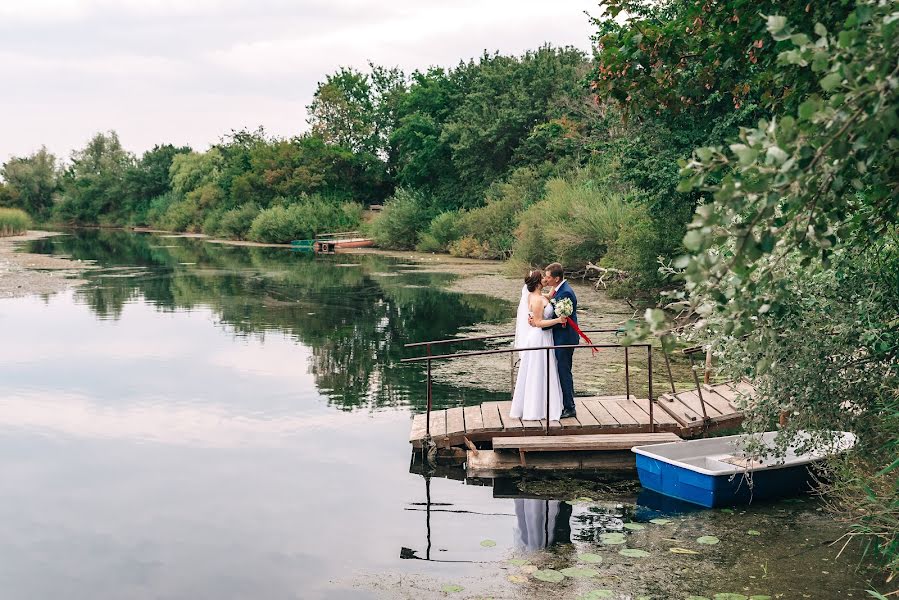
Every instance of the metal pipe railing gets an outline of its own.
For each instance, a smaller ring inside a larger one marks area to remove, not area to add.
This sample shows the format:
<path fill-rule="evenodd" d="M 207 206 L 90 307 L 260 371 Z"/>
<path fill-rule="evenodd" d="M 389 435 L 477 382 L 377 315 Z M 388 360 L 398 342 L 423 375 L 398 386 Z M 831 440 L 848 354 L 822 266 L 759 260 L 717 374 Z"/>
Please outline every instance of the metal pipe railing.
<path fill-rule="evenodd" d="M 549 352 L 559 349 L 597 348 L 599 349 L 624 348 L 626 365 L 625 372 L 627 395 L 630 399 L 629 362 L 628 348 L 646 348 L 648 364 L 648 384 L 650 431 L 655 433 L 653 375 L 652 367 L 653 349 L 652 344 L 635 344 L 628 346 L 615 343 L 559 345 L 519 348 L 503 348 L 438 355 L 431 355 L 431 344 L 436 342 L 422 342 L 406 346 L 425 346 L 427 350 L 427 356 L 400 359 L 400 363 L 417 363 L 427 361 L 427 405 L 426 428 L 427 439 L 430 439 L 430 414 L 432 410 L 432 374 L 431 363 L 435 360 L 447 360 L 459 358 L 499 354 L 542 350 L 546 352 L 547 366 L 549 362 Z M 550 424 L 549 413 L 550 392 L 549 373 L 547 368 L 546 387 L 546 434 L 549 435 Z M 506 337 L 504 336 L 484 336 L 488 337 Z"/>
<path fill-rule="evenodd" d="M 405 344 L 404 347 L 408 348 L 435 345 L 439 345 L 468 342 L 473 341 L 482 341 L 514 337 L 516 333 L 506 333 L 504 334 L 499 334 L 461 338 L 454 338 L 411 343 Z M 622 330 L 617 328 L 614 329 L 591 329 L 581 330 L 585 333 L 618 333 Z"/>

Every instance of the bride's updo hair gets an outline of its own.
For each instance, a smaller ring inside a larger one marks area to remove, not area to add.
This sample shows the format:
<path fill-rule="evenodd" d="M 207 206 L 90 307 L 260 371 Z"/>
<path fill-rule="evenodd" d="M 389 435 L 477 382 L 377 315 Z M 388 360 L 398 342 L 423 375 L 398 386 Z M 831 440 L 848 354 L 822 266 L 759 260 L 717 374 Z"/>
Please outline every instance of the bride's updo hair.
<path fill-rule="evenodd" d="M 525 278 L 524 281 L 527 288 L 529 292 L 533 292 L 541 286 L 542 280 L 542 272 L 538 270 L 531 270 Z"/>

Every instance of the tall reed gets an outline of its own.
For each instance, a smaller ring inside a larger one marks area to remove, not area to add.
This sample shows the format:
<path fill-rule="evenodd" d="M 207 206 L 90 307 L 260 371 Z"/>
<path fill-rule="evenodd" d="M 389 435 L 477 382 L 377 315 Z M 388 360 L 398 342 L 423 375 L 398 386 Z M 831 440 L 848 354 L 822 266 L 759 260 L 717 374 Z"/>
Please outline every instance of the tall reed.
<path fill-rule="evenodd" d="M 31 227 L 31 219 L 27 213 L 20 209 L 6 208 L 0 208 L 0 237 L 23 234 Z"/>

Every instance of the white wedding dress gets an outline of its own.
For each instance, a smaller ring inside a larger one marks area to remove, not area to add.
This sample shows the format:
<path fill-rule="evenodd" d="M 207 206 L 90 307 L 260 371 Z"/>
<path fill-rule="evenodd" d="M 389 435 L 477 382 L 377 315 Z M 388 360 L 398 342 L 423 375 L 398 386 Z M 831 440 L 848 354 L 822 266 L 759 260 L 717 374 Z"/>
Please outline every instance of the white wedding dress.
<path fill-rule="evenodd" d="M 519 352 L 520 362 L 510 413 L 511 417 L 526 420 L 540 420 L 546 418 L 547 402 L 547 372 L 549 376 L 549 408 L 550 420 L 558 421 L 562 411 L 562 395 L 554 350 L 550 350 L 547 365 L 547 352 L 543 350 Z M 515 348 L 553 346 L 552 331 L 530 326 L 528 322 L 528 290 L 524 286 L 517 314 Z M 543 312 L 543 319 L 553 319 L 553 306 L 547 302 Z"/>

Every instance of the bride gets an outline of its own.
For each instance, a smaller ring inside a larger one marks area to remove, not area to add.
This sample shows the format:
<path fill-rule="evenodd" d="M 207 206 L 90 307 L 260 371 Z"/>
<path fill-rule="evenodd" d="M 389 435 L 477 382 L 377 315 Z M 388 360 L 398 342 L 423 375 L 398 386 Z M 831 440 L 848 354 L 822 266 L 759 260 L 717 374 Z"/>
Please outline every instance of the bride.
<path fill-rule="evenodd" d="M 546 418 L 547 392 L 547 372 L 549 377 L 549 406 L 550 420 L 559 420 L 562 410 L 562 396 L 554 351 L 534 350 L 520 352 L 520 364 L 510 413 L 511 417 L 526 420 L 540 420 Z M 542 271 L 532 270 L 526 277 L 517 314 L 516 327 L 515 348 L 522 348 L 553 346 L 553 338 L 551 329 L 542 329 L 564 322 L 565 318 L 553 318 L 553 308 L 549 301 L 541 294 L 542 282 Z M 529 315 L 534 315 L 534 326 L 529 325 L 528 320 Z"/>

